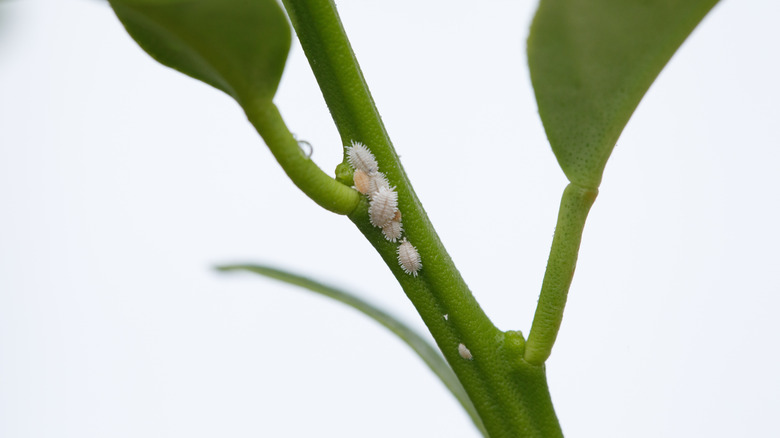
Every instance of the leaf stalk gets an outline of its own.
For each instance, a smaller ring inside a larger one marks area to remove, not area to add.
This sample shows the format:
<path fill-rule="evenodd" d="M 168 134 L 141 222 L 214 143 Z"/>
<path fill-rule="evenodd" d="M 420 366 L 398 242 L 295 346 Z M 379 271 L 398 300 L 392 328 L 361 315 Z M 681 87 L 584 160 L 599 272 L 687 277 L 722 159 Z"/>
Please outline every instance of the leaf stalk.
<path fill-rule="evenodd" d="M 277 108 L 271 101 L 262 100 L 243 105 L 246 115 L 263 139 L 282 168 L 295 185 L 319 205 L 326 209 L 335 213 L 345 215 L 354 211 L 360 200 L 359 192 L 335 180 L 319 168 L 301 149 L 297 141 L 286 126 Z"/>
<path fill-rule="evenodd" d="M 586 188 L 570 183 L 563 192 L 557 223 L 539 300 L 532 325 L 526 345 L 524 358 L 528 363 L 540 365 L 549 357 L 560 327 L 569 289 L 573 278 L 583 231 L 587 216 L 599 190 Z"/>

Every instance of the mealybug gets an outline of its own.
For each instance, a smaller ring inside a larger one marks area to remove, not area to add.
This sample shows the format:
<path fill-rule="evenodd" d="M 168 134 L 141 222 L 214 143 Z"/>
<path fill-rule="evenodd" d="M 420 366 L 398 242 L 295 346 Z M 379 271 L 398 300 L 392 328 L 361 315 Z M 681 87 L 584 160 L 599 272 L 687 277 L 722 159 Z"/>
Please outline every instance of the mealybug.
<path fill-rule="evenodd" d="M 397 221 L 393 219 L 382 227 L 382 231 L 384 236 L 388 241 L 392 242 L 396 242 L 401 237 L 403 229 L 401 222 Z"/>
<path fill-rule="evenodd" d="M 366 173 L 360 169 L 356 169 L 353 175 L 353 179 L 355 187 L 359 192 L 366 195 L 370 193 L 371 181 L 372 178 Z"/>
<path fill-rule="evenodd" d="M 382 188 L 390 189 L 390 185 L 385 175 L 381 172 L 376 172 L 376 173 L 369 175 L 368 188 L 368 193 L 369 198 L 373 198 L 371 197 Z"/>
<path fill-rule="evenodd" d="M 421 269 L 422 265 L 420 256 L 416 248 L 404 238 L 397 250 L 398 260 L 400 265 L 405 272 L 416 277 L 418 272 Z"/>
<path fill-rule="evenodd" d="M 370 175 L 378 171 L 378 164 L 374 156 L 366 146 L 358 142 L 352 141 L 352 146 L 347 148 L 347 155 L 348 161 L 353 168 L 360 170 Z"/>
<path fill-rule="evenodd" d="M 389 188 L 383 187 L 372 195 L 369 207 L 369 216 L 371 224 L 376 227 L 382 227 L 392 220 L 397 209 L 398 193 Z"/>
<path fill-rule="evenodd" d="M 471 360 L 474 358 L 473 357 L 469 349 L 462 343 L 461 342 L 458 346 L 458 351 L 461 357 L 467 360 Z"/>

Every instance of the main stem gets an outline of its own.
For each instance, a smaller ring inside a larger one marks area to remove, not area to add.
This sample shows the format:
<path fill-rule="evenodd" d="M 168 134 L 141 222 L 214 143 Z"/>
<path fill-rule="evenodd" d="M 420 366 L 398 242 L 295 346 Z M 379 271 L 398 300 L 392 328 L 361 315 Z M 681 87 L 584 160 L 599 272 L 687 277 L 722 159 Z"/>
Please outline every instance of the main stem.
<path fill-rule="evenodd" d="M 379 230 L 369 223 L 365 198 L 349 216 L 379 253 L 398 280 L 407 296 L 414 305 L 473 402 L 492 438 L 549 437 L 563 436 L 551 403 L 543 364 L 531 365 L 523 359 L 525 342 L 521 334 L 514 332 L 502 332 L 495 327 L 479 306 L 444 248 L 411 185 L 387 134 L 346 35 L 333 2 L 329 0 L 282 0 L 286 8 L 345 145 L 355 140 L 366 144 L 378 159 L 380 171 L 385 173 L 398 192 L 398 205 L 402 212 L 406 238 L 418 248 L 424 266 L 416 277 L 404 273 L 396 261 L 397 244 L 386 241 Z M 464 344 L 474 356 L 469 360 L 459 355 L 459 344 Z"/>

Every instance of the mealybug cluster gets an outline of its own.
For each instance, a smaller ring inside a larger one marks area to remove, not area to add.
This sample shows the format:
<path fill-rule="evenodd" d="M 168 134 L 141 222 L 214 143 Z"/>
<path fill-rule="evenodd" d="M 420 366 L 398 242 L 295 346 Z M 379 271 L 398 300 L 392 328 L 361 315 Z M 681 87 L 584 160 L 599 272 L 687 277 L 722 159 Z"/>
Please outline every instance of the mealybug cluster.
<path fill-rule="evenodd" d="M 401 239 L 403 234 L 402 215 L 398 207 L 398 194 L 393 186 L 391 187 L 385 175 L 379 171 L 378 163 L 375 157 L 366 146 L 358 142 L 352 141 L 351 145 L 346 148 L 348 162 L 354 170 L 353 177 L 355 188 L 369 198 L 369 218 L 372 225 L 381 229 L 384 236 L 390 242 L 400 242 L 397 250 L 398 260 L 401 267 L 407 274 L 415 276 L 422 267 L 421 258 L 416 248 L 405 239 Z"/>
<path fill-rule="evenodd" d="M 398 207 L 398 193 L 390 184 L 385 175 L 379 171 L 379 166 L 375 157 L 365 145 L 352 141 L 351 146 L 346 147 L 347 159 L 349 163 L 354 170 L 353 175 L 354 186 L 360 193 L 367 196 L 369 200 L 369 220 L 373 226 L 381 229 L 384 236 L 388 241 L 399 242 L 396 251 L 399 265 L 406 274 L 416 276 L 422 267 L 422 263 L 420 255 L 416 248 L 403 236 L 402 215 Z M 463 342 L 458 344 L 458 353 L 464 360 L 473 360 L 473 355 Z M 443 319 L 448 322 L 449 314 L 443 314 Z"/>

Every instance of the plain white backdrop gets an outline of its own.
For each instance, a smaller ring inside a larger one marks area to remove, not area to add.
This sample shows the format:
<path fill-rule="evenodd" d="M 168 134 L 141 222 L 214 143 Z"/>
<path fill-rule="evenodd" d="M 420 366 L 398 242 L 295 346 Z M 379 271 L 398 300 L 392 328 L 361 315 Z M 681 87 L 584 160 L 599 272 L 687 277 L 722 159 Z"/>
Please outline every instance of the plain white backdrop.
<path fill-rule="evenodd" d="M 424 331 L 419 318 L 377 255 L 347 219 L 322 210 L 293 187 L 234 102 L 223 93 L 157 64 L 129 38 L 105 2 L 91 0 L 19 0 L 0 2 L 0 436 L 6 438 L 116 437 L 313 437 L 478 436 L 464 413 L 427 369 L 400 341 L 360 314 L 335 303 L 259 277 L 216 274 L 211 267 L 224 262 L 268 262 L 363 294 Z M 780 330 L 780 193 L 778 189 L 780 70 L 778 55 L 780 3 L 769 0 L 723 1 L 693 34 L 653 85 L 617 144 L 588 222 L 560 336 L 547 366 L 550 389 L 564 432 L 571 437 L 719 437 L 775 435 L 780 402 L 777 343 Z M 544 137 L 525 63 L 525 41 L 535 1 L 343 1 L 338 2 L 344 23 L 380 111 L 415 188 L 457 265 L 485 310 L 501 329 L 529 329 L 565 180 Z M 339 139 L 299 45 L 295 42 L 276 100 L 291 130 L 314 146 L 313 159 L 330 173 L 342 157 Z"/>

